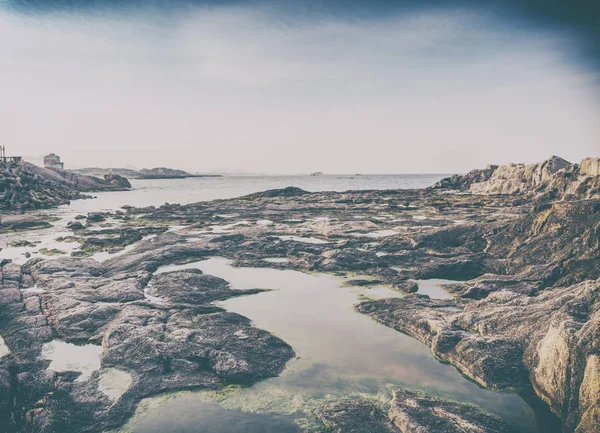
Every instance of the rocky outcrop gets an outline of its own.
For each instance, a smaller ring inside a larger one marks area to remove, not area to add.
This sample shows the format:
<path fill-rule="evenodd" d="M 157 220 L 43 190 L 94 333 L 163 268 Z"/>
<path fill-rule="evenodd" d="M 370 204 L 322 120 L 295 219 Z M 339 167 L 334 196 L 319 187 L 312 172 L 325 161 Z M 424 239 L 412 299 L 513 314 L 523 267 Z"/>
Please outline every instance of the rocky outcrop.
<path fill-rule="evenodd" d="M 432 186 L 431 189 L 466 191 L 470 188 L 472 184 L 485 182 L 489 180 L 494 172 L 499 167 L 496 165 L 489 165 L 484 169 L 475 169 L 464 175 L 455 174 L 450 177 L 442 179 Z"/>
<path fill-rule="evenodd" d="M 186 389 L 216 389 L 231 384 L 248 384 L 279 373 L 294 353 L 287 344 L 265 331 L 255 328 L 248 319 L 209 304 L 213 300 L 253 293 L 234 290 L 223 280 L 195 272 L 177 272 L 161 275 L 153 289 L 156 295 L 164 296 L 165 305 L 153 301 L 144 290 L 152 276 L 147 272 L 118 272 L 90 259 L 63 258 L 49 261 L 34 258 L 21 268 L 11 263 L 3 264 L 0 275 L 0 332 L 11 352 L 10 358 L 0 358 L 0 391 L 11 398 L 5 401 L 0 398 L 0 423 L 8 423 L 11 429 L 39 433 L 104 431 L 122 423 L 141 398 L 164 391 Z M 49 362 L 42 354 L 43 345 L 56 341 L 102 347 L 99 367 L 85 380 L 78 380 L 80 372 L 47 370 Z M 118 396 L 103 392 L 102 377 L 116 372 L 127 381 Z M 40 289 L 29 292 L 19 292 L 35 282 Z"/>
<path fill-rule="evenodd" d="M 584 176 L 600 176 L 600 158 L 586 158 L 581 162 L 580 167 L 580 174 Z"/>
<path fill-rule="evenodd" d="M 540 185 L 550 182 L 559 171 L 572 168 L 572 163 L 558 157 L 554 156 L 543 162 L 529 165 L 521 164 L 511 164 L 503 165 L 497 168 L 489 179 L 483 182 L 473 183 L 469 189 L 472 193 L 479 194 L 515 194 L 526 193 L 534 191 L 540 187 Z"/>
<path fill-rule="evenodd" d="M 34 170 L 42 176 L 49 178 L 56 182 L 63 183 L 81 192 L 112 191 L 122 191 L 130 189 L 132 185 L 126 186 L 125 183 L 126 179 L 119 177 L 117 181 L 113 182 L 103 179 L 91 176 L 83 175 L 69 171 L 56 168 L 43 168 L 34 166 Z M 52 173 L 58 174 L 58 178 L 54 175 Z"/>
<path fill-rule="evenodd" d="M 130 182 L 124 177 L 116 174 L 107 174 L 105 175 L 104 176 L 104 180 L 110 184 L 113 185 L 118 188 L 129 189 L 132 187 Z"/>
<path fill-rule="evenodd" d="M 474 406 L 435 398 L 419 393 L 396 389 L 393 393 L 393 398 L 389 412 L 389 417 L 402 433 L 519 433 L 516 429 L 509 426 L 497 417 L 482 411 Z"/>
<path fill-rule="evenodd" d="M 295 197 L 305 195 L 310 193 L 300 188 L 291 186 L 286 188 L 269 190 L 258 193 L 251 194 L 246 197 L 253 198 L 261 197 L 263 198 L 286 197 Z"/>
<path fill-rule="evenodd" d="M 67 203 L 71 200 L 85 197 L 82 192 L 113 190 L 124 190 L 129 189 L 121 179 L 117 183 L 96 178 L 67 172 L 62 170 L 54 170 L 38 167 L 25 161 L 17 164 L 5 163 L 0 163 L 0 210 L 28 210 L 52 207 Z"/>
<path fill-rule="evenodd" d="M 579 164 L 573 164 L 557 156 L 553 156 L 541 163 L 527 165 L 523 164 L 508 164 L 500 166 L 489 166 L 484 170 L 475 170 L 465 175 L 456 175 L 443 179 L 431 188 L 435 189 L 461 191 L 479 194 L 535 195 L 545 199 L 560 199 L 587 198 L 600 196 L 600 158 L 586 158 Z"/>
<path fill-rule="evenodd" d="M 548 290 L 537 296 L 528 296 L 505 290 L 495 291 L 482 300 L 463 299 L 441 300 L 415 295 L 399 299 L 367 301 L 356 306 L 359 311 L 386 325 L 414 336 L 430 346 L 436 356 L 457 366 L 463 373 L 484 386 L 497 389 L 526 389 L 531 383 L 537 393 L 548 403 L 555 414 L 563 419 L 566 431 L 592 432 L 598 425 L 595 416 L 599 409 L 600 382 L 597 358 L 597 343 L 600 339 L 600 280 L 581 283 L 574 286 Z"/>
<path fill-rule="evenodd" d="M 329 431 L 336 433 L 345 433 L 349 432 L 358 433 L 520 433 L 517 429 L 513 428 L 494 415 L 485 412 L 473 405 L 439 399 L 425 394 L 406 390 L 397 389 L 392 392 L 392 399 L 389 410 L 385 413 L 381 407 L 381 403 L 359 398 L 351 398 L 338 400 L 317 409 L 316 414 L 318 418 Z"/>
<path fill-rule="evenodd" d="M 561 420 L 563 433 L 591 433 L 600 429 L 600 315 L 600 200 L 594 198 L 598 166 L 596 159 L 572 165 L 555 157 L 543 164 L 492 169 L 455 181 L 460 194 L 441 188 L 407 191 L 306 192 L 292 187 L 233 199 L 141 209 L 125 208 L 126 213 L 89 213 L 84 224 L 70 227 L 85 249 L 91 252 L 137 244 L 134 249 L 101 263 L 86 259 L 31 260 L 22 269 L 4 262 L 0 304 L 0 332 L 12 352 L 0 365 L 0 387 L 17 393 L 20 410 L 14 419 L 34 432 L 49 431 L 50 426 L 68 431 L 81 420 L 96 420 L 90 425 L 76 425 L 82 431 L 104 428 L 127 417 L 139 399 L 152 393 L 190 387 L 214 389 L 229 383 L 246 384 L 279 373 L 293 353 L 289 346 L 241 317 L 222 310 L 212 302 L 258 292 L 235 290 L 224 280 L 192 270 L 157 273 L 162 265 L 183 264 L 218 255 L 232 260 L 234 265 L 329 272 L 345 278 L 350 286 L 386 285 L 411 294 L 401 298 L 363 300 L 356 309 L 386 326 L 411 335 L 428 345 L 438 359 L 452 364 L 484 388 L 518 391 L 531 396 L 532 407 L 545 402 Z M 333 431 L 398 431 L 408 432 L 511 431 L 474 407 L 398 390 L 388 417 L 382 405 L 350 397 L 317 410 L 317 417 Z M 103 346 L 101 369 L 81 384 L 74 372 L 51 373 L 39 355 L 42 345 L 58 337 L 64 341 Z M 100 392 L 97 383 L 108 368 L 131 373 L 131 386 L 116 403 Z M 449 299 L 434 299 L 420 293 L 420 279 L 449 278 L 457 281 L 443 287 L 454 296 Z M 34 282 L 44 289 L 40 294 L 18 291 Z M 472 193 L 486 183 L 490 189 Z M 11 376 L 2 381 L 3 368 Z M 107 227 L 117 219 L 120 227 Z M 164 234 L 169 225 L 178 227 Z"/>
<path fill-rule="evenodd" d="M 339 400 L 328 404 L 318 409 L 316 412 L 317 417 L 330 432 L 335 433 L 344 433 L 348 432 L 359 433 L 402 433 L 390 420 L 380 407 L 373 402 L 358 398 Z"/>
<path fill-rule="evenodd" d="M 72 187 L 61 182 L 57 182 L 52 178 L 44 177 L 34 170 L 32 165 L 25 163 L 16 164 L 0 163 L 0 210 L 23 210 L 45 208 L 56 206 L 67 203 L 73 199 L 81 198 L 81 193 Z"/>

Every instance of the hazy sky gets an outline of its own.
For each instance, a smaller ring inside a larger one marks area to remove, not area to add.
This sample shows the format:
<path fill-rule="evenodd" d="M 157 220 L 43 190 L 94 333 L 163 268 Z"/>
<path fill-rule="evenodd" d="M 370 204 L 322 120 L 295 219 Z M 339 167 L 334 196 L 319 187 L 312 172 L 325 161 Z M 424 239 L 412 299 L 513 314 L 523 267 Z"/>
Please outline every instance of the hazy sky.
<path fill-rule="evenodd" d="M 37 157 L 50 152 L 59 153 L 68 167 L 133 165 L 139 168 L 162 165 L 202 172 L 231 171 L 286 173 L 321 171 L 332 173 L 370 173 L 461 172 L 490 163 L 535 162 L 556 154 L 576 162 L 586 156 L 600 156 L 600 76 L 594 43 L 596 34 L 585 33 L 587 23 L 562 22 L 559 13 L 542 15 L 489 8 L 473 9 L 468 2 L 434 2 L 426 7 L 368 7 L 369 2 L 348 2 L 343 9 L 336 2 L 307 3 L 291 8 L 275 2 L 230 2 L 226 4 L 171 1 L 138 2 L 127 8 L 106 6 L 108 2 L 44 1 L 0 1 L 0 143 L 7 145 L 8 153 Z"/>

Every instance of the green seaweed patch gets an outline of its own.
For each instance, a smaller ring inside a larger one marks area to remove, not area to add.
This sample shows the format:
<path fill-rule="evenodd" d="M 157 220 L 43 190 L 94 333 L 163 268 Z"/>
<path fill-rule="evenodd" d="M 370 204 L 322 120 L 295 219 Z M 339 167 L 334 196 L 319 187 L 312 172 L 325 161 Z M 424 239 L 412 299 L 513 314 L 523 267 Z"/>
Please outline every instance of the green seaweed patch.
<path fill-rule="evenodd" d="M 50 256 L 65 255 L 66 253 L 67 252 L 54 248 L 52 249 L 42 248 L 38 251 L 43 255 Z"/>
<path fill-rule="evenodd" d="M 82 258 L 87 258 L 92 256 L 94 254 L 92 253 L 87 251 L 77 250 L 71 252 L 71 257 Z"/>
<path fill-rule="evenodd" d="M 73 236 L 66 236 L 62 237 L 63 236 L 56 238 L 55 241 L 60 242 L 72 243 L 77 242 L 81 243 L 83 241 L 81 238 Z"/>
<path fill-rule="evenodd" d="M 13 240 L 15 241 L 11 241 L 8 243 L 9 247 L 36 247 L 36 242 L 33 242 L 25 240 Z"/>
<path fill-rule="evenodd" d="M 48 216 L 50 217 L 45 217 L 41 220 L 44 222 L 50 223 L 53 222 L 57 222 L 61 221 L 61 218 L 56 216 Z"/>
<path fill-rule="evenodd" d="M 42 221 L 22 221 L 24 222 L 19 222 L 2 227 L 0 227 L 0 234 L 19 232 L 23 231 L 40 230 L 50 228 L 54 226 L 48 222 Z"/>

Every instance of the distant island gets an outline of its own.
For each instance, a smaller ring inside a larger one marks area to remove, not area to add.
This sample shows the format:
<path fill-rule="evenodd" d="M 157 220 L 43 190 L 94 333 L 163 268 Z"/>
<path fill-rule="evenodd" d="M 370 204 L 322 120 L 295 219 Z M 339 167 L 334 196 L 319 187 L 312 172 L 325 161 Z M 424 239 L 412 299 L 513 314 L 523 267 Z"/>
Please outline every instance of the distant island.
<path fill-rule="evenodd" d="M 109 174 L 117 175 L 132 179 L 171 179 L 195 177 L 222 177 L 221 175 L 211 174 L 192 174 L 182 170 L 163 167 L 159 167 L 148 169 L 143 169 L 139 170 L 124 168 L 109 168 L 90 167 L 86 168 L 69 170 L 70 171 L 79 174 L 91 176 L 103 176 Z"/>

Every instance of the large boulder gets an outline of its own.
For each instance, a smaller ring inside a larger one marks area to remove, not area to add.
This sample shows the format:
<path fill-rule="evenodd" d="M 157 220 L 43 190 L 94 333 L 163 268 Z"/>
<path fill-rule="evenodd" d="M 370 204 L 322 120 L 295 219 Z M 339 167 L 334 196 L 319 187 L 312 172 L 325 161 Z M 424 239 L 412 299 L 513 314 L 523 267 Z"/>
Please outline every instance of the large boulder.
<path fill-rule="evenodd" d="M 128 189 L 132 187 L 130 182 L 129 181 L 129 180 L 122 176 L 115 174 L 107 174 L 105 175 L 104 176 L 104 180 L 110 184 L 120 188 L 126 188 Z"/>

